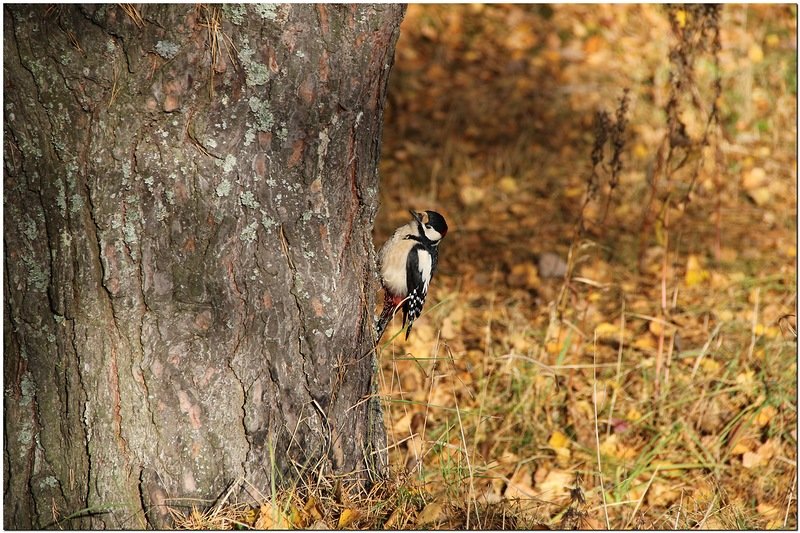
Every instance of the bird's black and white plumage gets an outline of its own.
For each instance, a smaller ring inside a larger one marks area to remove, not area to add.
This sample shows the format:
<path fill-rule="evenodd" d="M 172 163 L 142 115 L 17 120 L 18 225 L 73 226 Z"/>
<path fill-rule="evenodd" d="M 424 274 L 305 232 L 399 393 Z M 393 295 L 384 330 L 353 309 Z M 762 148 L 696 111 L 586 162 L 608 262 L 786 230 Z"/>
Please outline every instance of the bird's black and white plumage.
<path fill-rule="evenodd" d="M 384 308 L 377 325 L 377 335 L 379 339 L 398 306 L 402 305 L 403 313 L 403 325 L 408 324 L 406 339 L 410 333 L 414 321 L 420 316 L 429 288 L 430 282 L 438 264 L 438 245 L 449 229 L 443 216 L 433 211 L 418 213 L 411 211 L 413 220 L 397 229 L 381 249 L 380 256 L 381 278 L 385 293 Z"/>

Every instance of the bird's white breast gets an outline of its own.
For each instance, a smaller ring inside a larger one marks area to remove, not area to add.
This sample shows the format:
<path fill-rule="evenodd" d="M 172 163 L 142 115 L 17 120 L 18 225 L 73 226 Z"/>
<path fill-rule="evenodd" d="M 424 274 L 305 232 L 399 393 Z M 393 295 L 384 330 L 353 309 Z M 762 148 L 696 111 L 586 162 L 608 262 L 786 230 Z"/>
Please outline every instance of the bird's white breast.
<path fill-rule="evenodd" d="M 409 235 L 416 235 L 415 227 L 415 223 L 410 223 L 397 229 L 387 242 L 384 245 L 380 252 L 381 274 L 384 285 L 394 294 L 404 296 L 408 294 L 406 268 L 406 260 L 411 249 L 416 243 L 416 241 L 405 238 Z"/>

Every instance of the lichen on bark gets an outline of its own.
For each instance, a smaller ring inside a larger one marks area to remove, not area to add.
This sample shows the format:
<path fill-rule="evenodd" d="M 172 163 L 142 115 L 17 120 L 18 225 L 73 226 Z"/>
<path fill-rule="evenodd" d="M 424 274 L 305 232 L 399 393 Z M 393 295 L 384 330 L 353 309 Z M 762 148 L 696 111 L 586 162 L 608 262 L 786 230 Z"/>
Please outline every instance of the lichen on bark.
<path fill-rule="evenodd" d="M 4 6 L 6 93 L 4 138 L 5 300 L 4 335 L 5 527 L 133 528 L 165 525 L 167 498 L 214 498 L 233 480 L 243 477 L 268 493 L 272 481 L 287 481 L 299 472 L 350 474 L 365 481 L 365 468 L 383 464 L 382 422 L 366 398 L 374 393 L 374 362 L 359 356 L 369 350 L 372 300 L 362 301 L 373 279 L 374 257 L 370 233 L 376 209 L 377 163 L 387 71 L 403 10 L 396 6 L 226 6 L 213 41 L 205 6 L 147 4 L 128 11 L 120 5 Z M 235 47 L 251 42 L 245 61 L 223 51 L 226 42 Z M 65 522 L 53 522 L 83 509 L 93 509 Z"/>

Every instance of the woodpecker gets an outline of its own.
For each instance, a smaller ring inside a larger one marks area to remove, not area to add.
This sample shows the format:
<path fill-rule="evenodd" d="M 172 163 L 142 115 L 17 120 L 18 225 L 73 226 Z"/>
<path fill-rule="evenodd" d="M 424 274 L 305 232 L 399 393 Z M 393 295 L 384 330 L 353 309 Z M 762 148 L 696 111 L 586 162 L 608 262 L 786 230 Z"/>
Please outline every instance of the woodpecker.
<path fill-rule="evenodd" d="M 379 254 L 381 279 L 384 290 L 384 307 L 376 327 L 378 341 L 398 307 L 402 305 L 403 315 L 403 327 L 408 323 L 407 340 L 414 322 L 420 315 L 429 289 L 430 282 L 438 263 L 438 245 L 449 229 L 443 215 L 429 210 L 422 214 L 411 210 L 412 221 L 398 228 L 383 246 Z"/>

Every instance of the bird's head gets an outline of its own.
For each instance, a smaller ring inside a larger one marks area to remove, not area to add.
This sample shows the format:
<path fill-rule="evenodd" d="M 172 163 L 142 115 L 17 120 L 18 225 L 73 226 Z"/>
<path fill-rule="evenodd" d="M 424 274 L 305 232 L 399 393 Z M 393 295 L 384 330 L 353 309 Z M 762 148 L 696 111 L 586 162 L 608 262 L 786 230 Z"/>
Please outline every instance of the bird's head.
<path fill-rule="evenodd" d="M 437 245 L 446 234 L 448 230 L 448 226 L 443 216 L 436 211 L 427 210 L 423 213 L 418 213 L 412 210 L 409 210 L 417 223 L 420 234 L 420 236 L 424 235 L 427 240 L 433 245 Z"/>

